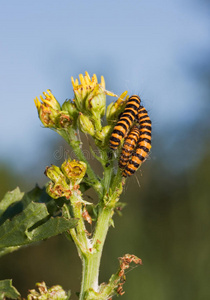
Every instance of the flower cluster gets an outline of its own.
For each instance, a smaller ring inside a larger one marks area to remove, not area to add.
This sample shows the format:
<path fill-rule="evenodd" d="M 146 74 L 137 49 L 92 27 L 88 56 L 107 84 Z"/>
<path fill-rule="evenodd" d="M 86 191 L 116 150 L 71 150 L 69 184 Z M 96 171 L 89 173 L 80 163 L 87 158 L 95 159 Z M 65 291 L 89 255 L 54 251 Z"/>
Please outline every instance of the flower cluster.
<path fill-rule="evenodd" d="M 63 163 L 60 168 L 54 165 L 51 165 L 51 167 L 47 167 L 45 171 L 45 175 L 51 180 L 48 184 L 46 190 L 49 195 L 53 198 L 56 199 L 60 197 L 64 197 L 65 196 L 68 200 L 71 196 L 73 190 L 78 190 L 79 186 L 79 184 L 82 180 L 85 175 L 86 171 L 86 165 L 85 163 L 81 161 L 77 161 L 68 159 L 68 160 Z"/>
<path fill-rule="evenodd" d="M 74 94 L 74 99 L 65 101 L 62 106 L 58 102 L 49 89 L 42 94 L 46 97 L 40 96 L 41 102 L 39 100 L 37 96 L 35 99 L 35 104 L 37 108 L 40 119 L 45 127 L 49 127 L 58 131 L 62 135 L 61 131 L 63 129 L 67 130 L 71 128 L 75 129 L 79 128 L 83 133 L 88 134 L 94 138 L 98 147 L 106 147 L 108 144 L 108 139 L 120 113 L 123 111 L 128 98 L 126 90 L 119 98 L 117 95 L 105 89 L 105 81 L 102 75 L 100 84 L 95 73 L 91 78 L 86 71 L 85 75 L 79 74 L 79 80 L 71 78 Z M 106 95 L 114 97 L 118 97 L 117 101 L 110 104 L 106 110 Z M 102 127 L 102 119 L 105 114 L 106 111 L 106 116 L 107 124 Z"/>
<path fill-rule="evenodd" d="M 52 287 L 48 289 L 46 286 L 45 282 L 40 282 L 42 283 L 37 283 L 36 285 L 38 289 L 38 291 L 34 290 L 36 289 L 30 290 L 29 291 L 29 295 L 27 296 L 27 300 L 45 300 L 49 299 L 54 300 L 60 299 L 61 300 L 68 300 L 70 295 L 64 291 L 62 287 L 59 285 L 52 286 Z"/>

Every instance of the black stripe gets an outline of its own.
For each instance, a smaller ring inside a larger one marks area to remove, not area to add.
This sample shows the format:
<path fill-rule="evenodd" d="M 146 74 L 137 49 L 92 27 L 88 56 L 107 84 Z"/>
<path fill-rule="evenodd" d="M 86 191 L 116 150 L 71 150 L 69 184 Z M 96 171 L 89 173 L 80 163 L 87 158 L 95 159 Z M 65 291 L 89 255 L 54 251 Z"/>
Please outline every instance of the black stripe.
<path fill-rule="evenodd" d="M 124 137 L 124 133 L 123 132 L 116 129 L 114 129 L 111 137 L 112 139 L 113 134 L 116 134 L 120 136 Z"/>
<path fill-rule="evenodd" d="M 132 155 L 138 158 L 142 161 L 144 161 L 145 157 L 142 156 L 142 155 L 135 153 Z"/>
<path fill-rule="evenodd" d="M 132 149 L 133 150 L 129 150 L 125 148 L 124 147 L 121 155 L 124 156 L 123 152 L 124 154 L 124 152 L 129 153 L 130 153 L 134 150 Z"/>
<path fill-rule="evenodd" d="M 143 135 L 147 135 L 151 137 L 151 131 L 142 131 L 140 135 L 140 136 Z"/>
<path fill-rule="evenodd" d="M 128 167 L 127 166 L 125 171 L 129 177 L 130 175 L 126 172 L 131 172 L 129 173 L 134 174 L 136 170 L 137 169 L 132 169 Z"/>
<path fill-rule="evenodd" d="M 144 110 L 142 106 L 141 110 L 140 108 L 138 112 L 140 114 L 148 114 L 147 110 L 144 108 Z"/>
<path fill-rule="evenodd" d="M 144 119 L 146 120 L 142 120 L 138 123 L 140 124 L 145 123 L 152 124 L 151 120 L 149 119 Z"/>
<path fill-rule="evenodd" d="M 127 131 L 128 127 L 129 126 L 127 126 L 122 122 L 120 120 L 120 123 L 119 121 L 115 127 L 119 126 L 122 127 Z M 128 120 L 124 121 L 127 122 L 127 121 Z M 128 123 L 128 125 L 129 125 L 129 124 Z"/>
<path fill-rule="evenodd" d="M 139 105 L 141 101 L 140 97 L 136 96 L 132 96 L 128 99 L 127 103 L 131 101 L 135 101 L 139 103 Z"/>
<path fill-rule="evenodd" d="M 136 161 L 130 161 L 129 163 L 135 167 L 135 171 L 139 166 L 141 164 L 134 162 Z"/>
<path fill-rule="evenodd" d="M 121 117 L 120 121 L 128 119 L 132 122 L 133 122 L 135 118 L 135 114 L 133 117 L 133 114 L 128 113 L 124 113 L 126 114 L 123 114 L 122 119 Z"/>
<path fill-rule="evenodd" d="M 130 147 L 134 147 L 133 146 L 130 142 L 128 142 L 127 138 L 125 142 L 124 141 L 123 149 L 125 145 L 126 147 L 126 145 Z"/>
<path fill-rule="evenodd" d="M 115 137 L 111 136 L 110 141 L 110 145 L 112 141 L 118 143 L 120 142 L 120 139 Z M 116 146 L 117 148 L 117 145 L 113 145 Z"/>
<path fill-rule="evenodd" d="M 145 141 L 150 144 L 151 144 L 151 139 L 144 138 L 140 138 L 138 141 L 138 143 L 141 142 Z"/>
<path fill-rule="evenodd" d="M 120 120 L 126 115 L 126 116 L 131 114 L 131 116 L 132 114 L 134 119 L 136 116 L 136 112 L 132 110 L 129 109 L 128 111 L 125 110 L 123 114 L 123 115 Z"/>
<path fill-rule="evenodd" d="M 143 125 L 142 124 L 141 129 L 145 128 L 143 129 L 147 129 L 151 131 L 152 127 L 151 129 L 151 126 Z"/>
<path fill-rule="evenodd" d="M 134 104 L 131 103 L 127 105 L 126 104 L 125 110 L 132 108 L 137 110 L 136 113 L 138 113 L 138 109 L 139 105 L 137 105 L 133 103 Z"/>
<path fill-rule="evenodd" d="M 148 150 L 148 148 L 144 146 L 139 146 L 138 144 L 137 149 L 141 149 L 148 153 L 150 150 L 149 148 Z"/>
<path fill-rule="evenodd" d="M 148 118 L 149 117 L 148 114 L 146 114 L 138 118 L 139 121 L 145 118 Z"/>

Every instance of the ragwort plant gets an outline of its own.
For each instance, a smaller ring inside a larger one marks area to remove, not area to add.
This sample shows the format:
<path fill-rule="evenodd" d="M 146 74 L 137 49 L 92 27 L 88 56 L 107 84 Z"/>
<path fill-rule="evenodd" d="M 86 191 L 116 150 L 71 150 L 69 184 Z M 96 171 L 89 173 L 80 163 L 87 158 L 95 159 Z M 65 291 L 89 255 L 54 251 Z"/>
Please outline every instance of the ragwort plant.
<path fill-rule="evenodd" d="M 119 259 L 119 268 L 116 273 L 112 275 L 107 283 L 99 284 L 99 269 L 103 247 L 109 227 L 113 224 L 113 217 L 116 210 L 120 210 L 124 204 L 118 202 L 127 178 L 122 174 L 123 170 L 119 166 L 119 159 L 123 143 L 128 152 L 130 161 L 135 171 L 146 156 L 150 148 L 151 134 L 151 124 L 143 126 L 141 121 L 136 122 L 136 116 L 132 111 L 134 107 L 129 102 L 129 97 L 126 90 L 119 97 L 113 93 L 106 90 L 103 75 L 99 84 L 95 73 L 91 79 L 87 71 L 84 76 L 80 74 L 78 79 L 71 79 L 74 93 L 74 99 L 65 101 L 61 106 L 53 95 L 51 91 L 44 92 L 40 99 L 36 96 L 35 103 L 39 117 L 44 127 L 50 128 L 63 137 L 73 150 L 77 158 L 75 161 L 69 158 L 64 161 L 60 167 L 53 165 L 46 168 L 45 173 L 50 180 L 43 189 L 37 187 L 28 193 L 22 193 L 18 189 L 7 193 L 0 203 L 0 256 L 9 253 L 22 247 L 61 233 L 65 234 L 68 239 L 74 242 L 82 263 L 82 276 L 81 289 L 78 296 L 80 300 L 110 299 L 115 295 L 122 295 L 125 279 L 125 272 L 132 262 L 137 265 L 142 263 L 140 259 L 134 255 L 126 254 Z M 47 289 L 46 283 L 37 283 L 38 290 L 30 290 L 27 299 L 35 300 L 48 299 L 70 299 L 70 292 L 66 292 L 58 285 Z M 89 150 L 103 167 L 103 177 L 96 174 L 82 150 L 79 131 L 85 133 L 94 142 L 88 143 Z M 11 280 L 2 280 L 0 284 L 0 299 L 10 298 L 15 299 L 22 297 L 12 285 Z M 132 149 L 129 154 L 129 143 L 124 140 L 134 124 L 139 129 L 140 135 L 138 142 L 130 137 Z M 96 204 L 85 201 L 83 195 L 91 186 L 95 191 L 99 199 Z M 115 142 L 118 135 L 122 136 L 118 148 L 115 152 L 110 147 L 110 141 Z M 106 95 L 117 98 L 106 109 Z M 93 232 L 89 233 L 87 229 L 92 222 L 96 223 Z M 127 131 L 122 134 L 119 126 L 127 127 Z M 131 122 L 129 114 L 131 114 L 134 121 Z M 142 155 L 137 154 L 136 146 Z M 94 148 L 90 145 L 95 143 Z"/>

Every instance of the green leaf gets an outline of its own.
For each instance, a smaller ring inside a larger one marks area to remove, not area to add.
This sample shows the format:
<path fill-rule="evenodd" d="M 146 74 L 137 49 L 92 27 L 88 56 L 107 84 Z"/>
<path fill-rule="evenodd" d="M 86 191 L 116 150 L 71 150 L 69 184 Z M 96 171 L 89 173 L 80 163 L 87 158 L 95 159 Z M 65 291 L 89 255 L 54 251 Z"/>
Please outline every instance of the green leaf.
<path fill-rule="evenodd" d="M 18 291 L 12 286 L 12 280 L 7 279 L 5 280 L 1 280 L 0 283 L 0 300 L 4 300 L 5 298 L 5 297 L 13 299 L 16 299 L 21 296 L 20 295 Z"/>
<path fill-rule="evenodd" d="M 0 216 L 2 215 L 4 211 L 6 211 L 7 208 L 12 204 L 21 200 L 24 194 L 25 193 L 20 192 L 20 190 L 18 187 L 14 190 L 6 193 L 4 197 L 0 202 Z"/>
<path fill-rule="evenodd" d="M 2 204 L 1 207 L 2 209 L 0 217 L 0 225 L 4 223 L 7 219 L 11 219 L 16 215 L 22 212 L 28 205 L 30 203 L 33 201 L 36 202 L 45 202 L 42 195 L 43 195 L 44 191 L 45 190 L 38 188 L 40 187 L 35 187 L 33 190 L 25 194 L 20 192 L 19 188 L 17 188 L 11 192 L 8 192 L 5 196 L 0 203 Z"/>
<path fill-rule="evenodd" d="M 29 228 L 33 226 L 33 225 L 47 216 L 48 214 L 45 204 L 41 204 L 32 202 L 32 203 L 27 206 L 25 210 L 20 214 L 16 216 L 11 220 L 7 219 L 4 223 L 0 228 L 0 248 L 2 247 L 6 247 L 17 246 L 26 244 L 31 240 L 28 240 L 27 233 Z"/>
<path fill-rule="evenodd" d="M 75 219 L 66 219 L 62 217 L 58 217 L 54 218 L 51 217 L 47 222 L 33 230 L 32 231 L 27 233 L 28 238 L 34 241 L 39 241 L 59 234 L 72 228 L 76 226 L 78 221 Z"/>
<path fill-rule="evenodd" d="M 0 218 L 0 256 L 16 250 L 21 246 L 26 245 L 43 240 L 61 233 L 68 230 L 73 227 L 75 227 L 77 223 L 77 219 L 70 219 L 62 217 L 59 205 L 63 205 L 64 201 L 62 199 L 57 202 L 46 194 L 45 189 L 41 189 L 37 187 L 24 195 L 19 190 L 15 190 L 13 200 L 9 197 L 7 193 L 3 200 L 6 202 L 2 206 L 2 212 L 4 207 L 6 209 Z M 22 197 L 20 201 L 16 200 Z M 60 215 L 58 217 L 58 211 Z"/>
<path fill-rule="evenodd" d="M 45 239 L 63 232 L 71 228 L 76 226 L 77 221 L 74 219 L 69 220 L 61 217 L 51 218 L 47 220 L 46 219 L 49 215 L 45 203 L 36 203 L 32 202 L 24 209 L 22 213 L 16 216 L 11 220 L 7 219 L 0 228 L 0 248 L 11 247 L 29 244 L 35 242 Z M 36 225 L 40 221 L 45 222 L 36 228 L 33 227 L 37 226 Z M 34 229 L 30 231 L 32 226 Z M 46 222 L 43 221 L 46 220 Z"/>

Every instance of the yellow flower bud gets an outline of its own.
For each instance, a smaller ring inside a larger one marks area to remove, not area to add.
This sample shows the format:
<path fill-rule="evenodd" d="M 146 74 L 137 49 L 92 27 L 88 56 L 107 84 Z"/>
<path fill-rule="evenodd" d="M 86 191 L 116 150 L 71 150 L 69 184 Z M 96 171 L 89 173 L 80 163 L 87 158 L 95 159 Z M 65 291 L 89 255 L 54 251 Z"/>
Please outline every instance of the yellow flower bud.
<path fill-rule="evenodd" d="M 60 169 L 60 168 L 54 165 L 51 165 L 51 167 L 46 167 L 45 174 L 51 181 L 52 179 L 52 182 L 57 183 L 55 182 L 60 182 L 65 181 L 65 177 L 61 170 Z"/>

